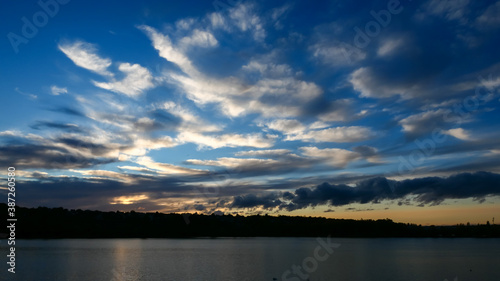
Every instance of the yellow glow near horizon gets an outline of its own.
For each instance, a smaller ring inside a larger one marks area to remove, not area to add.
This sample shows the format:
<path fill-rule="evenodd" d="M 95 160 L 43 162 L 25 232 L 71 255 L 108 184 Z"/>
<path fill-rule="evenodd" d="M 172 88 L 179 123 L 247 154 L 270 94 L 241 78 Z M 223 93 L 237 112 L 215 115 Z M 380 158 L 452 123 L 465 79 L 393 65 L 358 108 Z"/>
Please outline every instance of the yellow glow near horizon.
<path fill-rule="evenodd" d="M 113 198 L 113 201 L 109 203 L 112 204 L 122 204 L 127 205 L 136 203 L 138 201 L 144 200 L 150 198 L 146 195 L 135 195 L 133 196 L 122 196 Z"/>

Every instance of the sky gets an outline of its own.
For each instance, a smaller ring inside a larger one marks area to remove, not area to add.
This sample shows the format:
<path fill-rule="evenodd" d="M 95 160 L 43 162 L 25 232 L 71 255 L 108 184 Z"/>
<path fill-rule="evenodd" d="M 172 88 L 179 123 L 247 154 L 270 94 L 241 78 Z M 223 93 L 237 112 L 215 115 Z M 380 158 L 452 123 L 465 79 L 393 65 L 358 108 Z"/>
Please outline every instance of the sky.
<path fill-rule="evenodd" d="M 177 212 L 253 215 L 260 214 L 362 219 L 385 219 L 422 224 L 484 223 L 500 214 L 500 112 L 500 1 L 449 1 L 355 1 L 95 1 L 43 0 L 4 2 L 1 14 L 1 62 L 0 163 L 2 177 L 7 177 L 7 167 L 16 167 L 16 204 L 27 207 L 57 207 L 108 211 Z"/>

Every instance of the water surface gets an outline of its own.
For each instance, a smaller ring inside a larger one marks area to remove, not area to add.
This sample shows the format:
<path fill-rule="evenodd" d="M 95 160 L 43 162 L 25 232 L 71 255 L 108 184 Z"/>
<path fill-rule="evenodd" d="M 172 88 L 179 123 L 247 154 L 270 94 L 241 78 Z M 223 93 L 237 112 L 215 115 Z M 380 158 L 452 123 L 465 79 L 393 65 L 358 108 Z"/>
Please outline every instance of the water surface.
<path fill-rule="evenodd" d="M 68 280 L 96 281 L 141 280 L 145 281 L 166 280 L 268 281 L 277 280 L 308 280 L 312 281 L 353 280 L 382 280 L 386 281 L 399 280 L 425 280 L 429 281 L 476 280 L 495 281 L 500 280 L 500 239 L 451 239 L 421 238 L 359 239 L 331 238 L 331 242 L 341 244 L 330 253 L 314 238 L 219 238 L 215 239 L 68 239 L 46 240 L 18 240 L 16 244 L 16 275 L 7 273 L 8 266 L 2 261 L 1 280 L 46 281 Z M 5 261 L 7 250 L 6 240 L 1 240 L 0 249 Z M 301 267 L 297 274 L 292 271 L 299 266 Z"/>

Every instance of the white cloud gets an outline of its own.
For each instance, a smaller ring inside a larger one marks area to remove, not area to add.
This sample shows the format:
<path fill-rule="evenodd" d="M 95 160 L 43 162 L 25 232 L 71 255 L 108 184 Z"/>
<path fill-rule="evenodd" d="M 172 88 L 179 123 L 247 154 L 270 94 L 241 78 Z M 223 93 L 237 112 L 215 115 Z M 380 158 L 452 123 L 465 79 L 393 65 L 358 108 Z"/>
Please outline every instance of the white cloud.
<path fill-rule="evenodd" d="M 261 20 L 253 11 L 252 5 L 242 4 L 238 6 L 229 10 L 229 17 L 233 20 L 235 25 L 242 31 L 253 31 L 253 38 L 257 41 L 261 41 L 265 39 L 266 33 L 261 22 Z"/>
<path fill-rule="evenodd" d="M 192 169 L 174 165 L 171 164 L 155 162 L 151 157 L 145 156 L 141 156 L 143 157 L 138 157 L 135 162 L 140 165 L 144 166 L 150 169 L 158 171 L 159 173 L 166 174 L 189 174 L 193 175 L 198 174 L 202 174 L 206 172 L 206 171 L 196 169 Z"/>
<path fill-rule="evenodd" d="M 273 130 L 276 130 L 282 132 L 286 134 L 298 134 L 303 132 L 306 128 L 303 124 L 296 120 L 286 119 L 279 119 L 266 124 L 267 127 Z"/>
<path fill-rule="evenodd" d="M 267 117 L 287 117 L 300 115 L 301 109 L 305 103 L 319 96 L 323 92 L 316 84 L 298 80 L 292 77 L 267 78 L 263 77 L 252 86 L 246 85 L 238 79 L 233 77 L 222 79 L 211 78 L 198 71 L 182 50 L 172 44 L 168 36 L 162 35 L 150 27 L 142 26 L 153 42 L 153 46 L 159 51 L 160 56 L 178 65 L 185 74 L 167 73 L 167 81 L 176 84 L 185 92 L 187 97 L 198 105 L 203 105 L 211 103 L 216 103 L 224 114 L 232 117 L 254 113 L 259 113 Z M 277 64 L 267 65 L 255 64 L 247 67 L 263 69 L 262 71 L 272 70 L 274 73 L 287 74 L 287 66 Z"/>
<path fill-rule="evenodd" d="M 159 51 L 159 55 L 167 60 L 172 62 L 179 66 L 185 73 L 191 75 L 195 75 L 199 73 L 193 66 L 191 62 L 188 57 L 174 46 L 171 41 L 169 37 L 158 32 L 154 29 L 148 26 L 139 26 L 139 29 L 143 30 L 149 37 L 152 41 L 154 48 Z"/>
<path fill-rule="evenodd" d="M 215 148 L 228 147 L 245 147 L 268 148 L 273 146 L 274 142 L 274 138 L 269 136 L 265 137 L 258 133 L 252 134 L 240 135 L 242 134 L 226 134 L 214 136 L 203 135 L 198 133 L 192 132 L 181 132 L 177 138 L 179 142 L 193 143 L 198 144 L 199 148 L 207 147 L 217 149 Z"/>
<path fill-rule="evenodd" d="M 330 43 L 323 42 L 314 45 L 310 47 L 313 57 L 317 59 L 320 62 L 334 67 L 339 66 L 349 65 L 363 60 L 366 58 L 366 53 L 360 49 L 346 43 L 340 42 L 336 42 Z"/>
<path fill-rule="evenodd" d="M 196 115 L 187 109 L 173 102 L 165 102 L 162 107 L 164 109 L 169 112 L 169 113 L 182 119 L 182 124 L 179 128 L 183 131 L 204 132 L 216 132 L 222 130 L 222 128 L 218 126 L 209 124 L 201 119 Z"/>
<path fill-rule="evenodd" d="M 301 140 L 307 142 L 336 142 L 340 143 L 349 142 L 355 142 L 367 140 L 371 139 L 375 135 L 373 131 L 366 127 L 360 126 L 348 126 L 344 127 L 338 127 L 319 130 L 311 130 L 306 132 L 293 135 L 289 135 L 285 140 L 291 141 L 296 140 Z"/>
<path fill-rule="evenodd" d="M 241 151 L 236 153 L 235 155 L 238 156 L 259 156 L 282 155 L 286 155 L 291 153 L 291 151 L 287 149 L 272 149 L 268 150 L 259 150 Z"/>
<path fill-rule="evenodd" d="M 132 156 L 142 156 L 147 154 L 151 150 L 155 150 L 163 148 L 168 148 L 173 147 L 179 144 L 169 136 L 165 136 L 157 138 L 148 138 L 137 136 L 129 136 L 132 138 L 133 144 L 129 146 L 123 147 L 120 150 L 121 153 Z"/>
<path fill-rule="evenodd" d="M 458 139 L 468 141 L 466 140 L 471 140 L 473 139 L 469 132 L 461 128 L 455 128 L 457 129 L 444 130 L 443 133 L 454 137 Z"/>
<path fill-rule="evenodd" d="M 380 56 L 387 56 L 393 54 L 404 42 L 404 40 L 400 38 L 392 38 L 394 39 L 389 39 L 382 42 L 379 47 L 377 51 L 377 55 Z"/>
<path fill-rule="evenodd" d="M 112 63 L 110 59 L 106 58 L 102 58 L 97 55 L 97 51 L 94 45 L 81 41 L 77 41 L 73 43 L 65 43 L 58 46 L 60 50 L 78 66 L 94 72 L 104 76 L 114 76 L 107 69 Z"/>
<path fill-rule="evenodd" d="M 332 166 L 342 168 L 351 162 L 361 159 L 361 157 L 359 153 L 354 152 L 347 150 L 335 148 L 318 149 L 317 147 L 301 147 L 303 155 L 313 158 L 322 160 L 326 163 Z"/>
<path fill-rule="evenodd" d="M 175 24 L 177 29 L 186 30 L 192 29 L 191 28 L 195 22 L 195 19 L 191 18 L 185 18 L 187 19 L 182 19 L 177 21 Z"/>
<path fill-rule="evenodd" d="M 51 87 L 51 93 L 54 95 L 67 94 L 68 92 L 67 88 L 59 87 L 55 85 L 54 85 L 52 86 Z"/>
<path fill-rule="evenodd" d="M 124 94 L 131 97 L 136 97 L 142 94 L 144 91 L 154 87 L 153 77 L 149 70 L 137 64 L 121 63 L 118 69 L 125 74 L 125 78 L 120 81 L 104 82 L 93 82 L 98 87 L 109 90 L 115 92 Z"/>
<path fill-rule="evenodd" d="M 251 60 L 248 64 L 243 66 L 242 68 L 243 70 L 252 71 L 257 71 L 264 75 L 281 77 L 284 76 L 288 76 L 292 75 L 292 70 L 289 65 L 283 64 L 267 63 L 255 60 Z"/>
<path fill-rule="evenodd" d="M 208 18 L 212 27 L 215 28 L 227 28 L 227 24 L 225 19 L 221 14 L 217 12 L 214 12 L 210 14 L 209 13 Z"/>
<path fill-rule="evenodd" d="M 261 167 L 264 165 L 270 165 L 277 164 L 278 161 L 270 159 L 245 158 L 244 158 L 221 157 L 216 160 L 204 160 L 192 159 L 186 160 L 187 163 L 195 165 L 212 166 L 218 166 L 230 168 L 236 169 L 235 168 L 245 167 L 247 169 L 250 167 Z"/>
<path fill-rule="evenodd" d="M 185 37 L 181 39 L 179 43 L 183 46 L 186 47 L 191 46 L 210 47 L 214 47 L 218 45 L 218 41 L 217 40 L 213 35 L 212 33 L 206 31 L 198 30 L 200 29 L 195 29 L 191 35 L 192 36 Z"/>

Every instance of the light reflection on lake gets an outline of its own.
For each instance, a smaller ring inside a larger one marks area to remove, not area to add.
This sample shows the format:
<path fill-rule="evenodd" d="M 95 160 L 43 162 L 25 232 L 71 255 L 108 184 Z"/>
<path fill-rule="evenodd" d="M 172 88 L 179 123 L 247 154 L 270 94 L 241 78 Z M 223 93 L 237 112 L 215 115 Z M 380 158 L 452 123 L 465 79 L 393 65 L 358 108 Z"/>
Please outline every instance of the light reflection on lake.
<path fill-rule="evenodd" d="M 329 280 L 434 280 L 438 281 L 449 280 L 487 280 L 495 281 L 500 280 L 500 272 L 497 267 L 500 263 L 500 239 L 412 239 L 408 238 L 374 239 L 361 239 L 331 238 L 332 242 L 340 244 L 329 256 L 322 247 L 316 254 L 325 259 L 321 260 L 315 259 L 315 249 L 320 245 L 316 238 L 219 238 L 215 239 L 68 239 L 46 240 L 16 240 L 16 275 L 8 273 L 5 261 L 0 276 L 2 280 L 45 281 L 69 280 L 96 281 L 141 280 L 218 280 L 256 281 L 289 280 L 298 281 L 308 277 L 310 281 Z M 306 260 L 306 268 L 316 267 L 310 273 L 302 267 L 297 274 L 293 272 L 293 266 L 303 266 Z M 1 253 L 7 253 L 6 240 L 0 240 Z M 290 271 L 284 280 L 282 276 L 286 270 Z"/>

